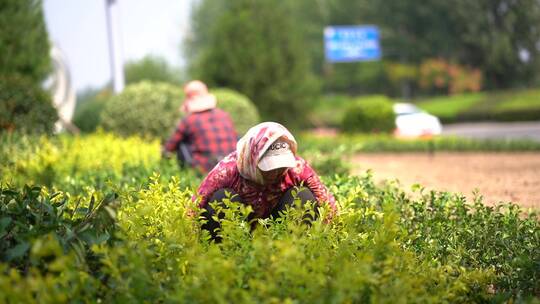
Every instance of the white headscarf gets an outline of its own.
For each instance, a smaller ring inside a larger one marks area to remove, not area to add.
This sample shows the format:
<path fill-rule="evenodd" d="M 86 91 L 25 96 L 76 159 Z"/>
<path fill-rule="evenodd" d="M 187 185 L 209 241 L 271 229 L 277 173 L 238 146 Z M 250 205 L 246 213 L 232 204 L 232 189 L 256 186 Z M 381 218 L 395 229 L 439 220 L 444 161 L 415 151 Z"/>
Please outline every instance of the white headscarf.
<path fill-rule="evenodd" d="M 289 145 L 292 151 L 296 156 L 297 150 L 297 143 L 293 136 L 285 127 L 278 123 L 274 122 L 263 122 L 249 129 L 243 137 L 238 141 L 236 150 L 237 154 L 237 167 L 241 176 L 247 179 L 255 182 L 259 184 L 263 184 L 263 179 L 259 169 L 257 166 L 259 161 L 270 145 L 278 139 L 286 141 Z"/>

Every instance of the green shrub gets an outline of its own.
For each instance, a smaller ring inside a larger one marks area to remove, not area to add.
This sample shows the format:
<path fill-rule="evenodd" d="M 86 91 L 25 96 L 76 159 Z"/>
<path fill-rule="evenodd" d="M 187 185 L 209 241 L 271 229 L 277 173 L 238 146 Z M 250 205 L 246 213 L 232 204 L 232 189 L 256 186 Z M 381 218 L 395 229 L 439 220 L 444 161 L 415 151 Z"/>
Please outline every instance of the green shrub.
<path fill-rule="evenodd" d="M 52 103 L 49 94 L 28 80 L 17 76 L 11 77 L 0 77 L 0 132 L 5 131 L 16 131 L 24 133 L 52 133 L 54 124 L 58 118 L 57 112 Z"/>
<path fill-rule="evenodd" d="M 148 142 L 138 137 L 121 138 L 112 134 L 98 133 L 74 137 L 68 136 L 61 136 L 52 138 L 33 136 L 19 136 L 15 134 L 0 135 L 0 159 L 3 163 L 0 167 L 0 182 L 6 182 L 21 187 L 28 183 L 55 187 L 71 193 L 77 193 L 90 187 L 94 189 L 102 189 L 108 186 L 111 182 L 118 186 L 144 184 L 153 172 L 159 172 L 164 179 L 176 175 L 180 175 L 183 186 L 193 186 L 199 182 L 196 172 L 192 170 L 179 170 L 175 159 L 160 159 L 160 152 L 159 141 Z"/>
<path fill-rule="evenodd" d="M 97 92 L 90 92 L 87 96 L 83 96 L 80 102 L 78 102 L 75 111 L 73 119 L 73 123 L 83 132 L 91 132 L 95 131 L 101 120 L 101 114 L 105 106 L 107 101 L 111 98 L 112 94 L 110 90 L 104 90 Z"/>
<path fill-rule="evenodd" d="M 384 299 L 396 302 L 486 302 L 525 298 L 536 293 L 539 227 L 534 215 L 523 219 L 514 207 L 508 212 L 476 204 L 466 204 L 458 197 L 443 193 L 431 194 L 412 200 L 392 185 L 376 187 L 370 175 L 362 177 L 341 176 L 327 179 L 340 206 L 341 215 L 326 224 L 320 217 L 310 226 L 301 225 L 304 209 L 291 209 L 278 219 L 259 220 L 253 232 L 244 220 L 249 210 L 239 205 L 229 204 L 221 221 L 223 242 L 219 244 L 208 243 L 208 233 L 200 230 L 197 216 L 190 215 L 195 205 L 191 198 L 192 190 L 183 190 L 176 179 L 163 183 L 154 179 L 142 189 L 121 192 L 117 198 L 120 203 L 113 214 L 116 221 L 116 241 L 88 247 L 96 260 L 89 269 L 76 264 L 69 258 L 77 248 L 68 246 L 64 256 L 56 244 L 53 257 L 40 253 L 43 245 L 57 243 L 46 234 L 29 247 L 31 267 L 25 276 L 13 270 L 0 273 L 0 287 L 9 287 L 4 295 L 9 303 L 26 294 L 22 288 L 33 281 L 41 293 L 60 292 L 43 279 L 41 269 L 48 271 L 48 280 L 83 289 L 80 293 L 64 290 L 65 300 L 95 301 L 98 297 L 105 302 L 130 302 L 143 299 L 149 302 L 165 302 L 172 299 L 179 302 L 203 302 L 268 303 L 292 301 L 300 303 L 333 302 L 379 302 Z M 17 189 L 11 189 L 6 195 L 22 201 Z M 49 197 L 42 194 L 44 203 L 49 203 Z M 95 288 L 86 289 L 84 282 Z"/>
<path fill-rule="evenodd" d="M 404 248 L 412 250 L 420 257 L 433 265 L 451 265 L 464 269 L 492 269 L 497 276 L 491 283 L 496 296 L 509 298 L 512 294 L 520 296 L 531 295 L 538 295 L 540 291 L 538 265 L 540 265 L 540 223 L 536 212 L 529 213 L 513 204 L 500 204 L 496 206 L 486 206 L 479 194 L 472 202 L 467 202 L 463 195 L 444 192 L 426 191 L 420 186 L 413 188 L 417 193 L 409 197 L 392 182 L 381 187 L 376 187 L 369 173 L 361 179 L 344 176 L 332 179 L 332 184 L 336 189 L 336 199 L 342 205 L 352 204 L 362 209 L 377 211 L 387 214 L 390 208 L 400 213 L 399 225 L 403 233 L 399 241 Z"/>
<path fill-rule="evenodd" d="M 493 268 L 498 275 L 496 289 L 507 291 L 520 291 L 532 294 L 540 292 L 540 273 L 537 268 L 540 264 L 540 229 L 537 213 L 523 214 L 519 206 L 512 204 L 501 204 L 494 206 L 486 206 L 478 193 L 473 203 L 468 203 L 463 195 L 432 191 L 425 193 L 420 192 L 424 196 L 416 201 L 410 201 L 401 206 L 402 218 L 402 227 L 409 232 L 406 247 L 442 263 L 447 263 L 480 269 Z"/>
<path fill-rule="evenodd" d="M 342 122 L 342 130 L 349 133 L 360 132 L 368 133 L 369 132 L 384 133 L 392 131 L 395 127 L 395 116 L 393 112 L 392 103 L 387 97 L 381 96 L 372 96 L 370 97 L 363 97 L 355 100 L 353 104 L 348 107 Z"/>
<path fill-rule="evenodd" d="M 346 108 L 353 103 L 354 97 L 346 95 L 322 95 L 315 99 L 309 112 L 308 117 L 310 124 L 315 127 L 334 127 L 339 128 L 340 125 L 346 112 Z"/>
<path fill-rule="evenodd" d="M 211 91 L 216 97 L 218 101 L 218 107 L 228 112 L 230 115 L 235 125 L 236 130 L 239 136 L 242 136 L 250 128 L 260 122 L 260 117 L 256 107 L 248 97 L 233 90 L 222 88 L 211 90 Z"/>
<path fill-rule="evenodd" d="M 66 193 L 58 192 L 50 193 L 38 186 L 33 187 L 24 186 L 22 190 L 12 187 L 0 184 L 0 239 L 0 261 L 24 271 L 32 264 L 37 267 L 35 262 L 28 258 L 32 243 L 42 237 L 51 234 L 63 245 L 64 250 L 73 249 L 81 260 L 86 259 L 85 248 L 90 245 L 98 244 L 108 240 L 111 236 L 114 225 L 113 211 L 114 193 L 102 198 L 100 194 L 78 199 L 77 203 Z"/>
<path fill-rule="evenodd" d="M 258 220 L 253 230 L 245 220 L 250 209 L 237 204 L 227 204 L 220 232 L 224 240 L 219 244 L 208 242 L 208 232 L 202 231 L 192 196 L 201 179 L 185 172 L 164 179 L 151 172 L 171 172 L 169 163 L 159 162 L 158 140 L 149 143 L 135 137 L 126 139 L 100 133 L 89 136 L 31 137 L 9 133 L 0 136 L 0 288 L 0 303 L 40 302 L 111 303 L 137 302 L 224 303 L 368 303 L 373 302 L 418 303 L 471 303 L 526 302 L 540 293 L 538 266 L 540 262 L 540 225 L 537 214 L 526 212 L 513 205 L 485 206 L 479 198 L 467 203 L 462 195 L 443 192 L 425 192 L 419 187 L 420 193 L 410 195 L 398 188 L 396 183 L 376 185 L 370 173 L 363 176 L 332 175 L 321 177 L 336 199 L 339 215 L 325 222 L 326 207 L 321 209 L 322 215 L 309 226 L 301 223 L 306 208 L 292 208 L 277 219 Z M 24 186 L 21 182 L 37 181 L 46 170 L 54 171 L 53 190 L 42 187 Z M 68 180 L 84 186 L 67 193 Z M 110 177 L 109 182 L 96 189 L 96 180 Z M 2 182 L 10 177 L 17 181 L 12 187 Z M 327 147 L 337 154 L 342 152 L 334 144 Z"/>
<path fill-rule="evenodd" d="M 322 153 L 318 150 L 315 149 L 309 150 L 301 154 L 309 163 L 312 168 L 316 171 L 318 175 L 325 176 L 344 175 L 349 174 L 351 168 L 351 164 L 344 160 L 344 153 L 346 153 L 344 146 L 334 146 L 334 148 L 326 153 Z"/>
<path fill-rule="evenodd" d="M 180 116 L 178 109 L 184 97 L 182 89 L 171 84 L 144 81 L 126 87 L 122 93 L 111 98 L 106 104 L 101 116 L 101 124 L 105 130 L 108 130 L 124 136 L 139 134 L 139 135 L 166 138 L 174 128 L 176 122 Z"/>

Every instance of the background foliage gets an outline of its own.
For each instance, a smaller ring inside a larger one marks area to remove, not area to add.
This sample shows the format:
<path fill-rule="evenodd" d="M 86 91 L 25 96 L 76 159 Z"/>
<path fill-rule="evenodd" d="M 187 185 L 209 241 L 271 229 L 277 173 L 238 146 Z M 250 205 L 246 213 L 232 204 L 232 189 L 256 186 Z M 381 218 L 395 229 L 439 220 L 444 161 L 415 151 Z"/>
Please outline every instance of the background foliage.
<path fill-rule="evenodd" d="M 163 58 L 158 56 L 149 55 L 138 60 L 127 61 L 124 66 L 124 70 L 126 85 L 129 85 L 144 81 L 166 83 L 177 86 L 181 86 L 182 78 L 181 72 L 168 64 Z M 107 102 L 113 95 L 110 82 L 101 88 L 86 88 L 77 94 L 77 104 L 75 110 L 73 121 L 76 126 L 83 132 L 90 132 L 95 131 L 101 121 L 101 113 Z"/>
<path fill-rule="evenodd" d="M 4 0 L 0 5 L 0 66 L 0 132 L 16 130 L 23 132 L 52 132 L 54 124 L 58 117 L 48 92 L 42 90 L 42 84 L 51 70 L 51 61 L 49 53 L 49 42 L 42 9 L 42 2 L 38 0 Z"/>
<path fill-rule="evenodd" d="M 234 123 L 238 136 L 243 136 L 247 130 L 260 122 L 260 116 L 257 109 L 253 103 L 248 97 L 233 90 L 224 88 L 210 90 L 215 95 L 218 101 L 218 107 L 229 113 Z"/>
<path fill-rule="evenodd" d="M 73 119 L 73 123 L 83 132 L 89 133 L 96 130 L 101 121 L 101 114 L 107 102 L 112 96 L 112 91 L 109 89 L 96 90 L 92 89 L 88 89 L 79 94 L 78 93 L 77 102 Z"/>
<path fill-rule="evenodd" d="M 0 9 L 0 46 L 0 76 L 13 76 L 17 74 L 22 77 L 28 78 L 33 85 L 40 85 L 50 71 L 51 67 L 51 60 L 49 56 L 49 45 L 48 34 L 46 29 L 43 15 L 42 4 L 41 0 L 3 0 Z"/>
<path fill-rule="evenodd" d="M 79 95 L 79 101 L 75 111 L 74 120 L 75 124 L 84 132 L 94 132 L 99 125 L 103 126 L 102 119 L 102 112 L 112 98 L 122 99 L 122 101 L 113 101 L 113 103 L 124 103 L 124 99 L 126 100 L 138 100 L 143 103 L 148 107 L 153 106 L 152 113 L 156 117 L 167 117 L 171 116 L 171 111 L 170 105 L 164 106 L 159 104 L 154 107 L 151 103 L 153 99 L 148 100 L 149 89 L 153 90 L 155 83 L 149 86 L 149 82 L 145 82 L 144 89 L 140 89 L 144 86 L 135 85 L 139 89 L 133 89 L 131 85 L 127 94 L 122 97 L 114 97 L 109 89 L 99 90 L 88 90 Z M 218 107 L 228 112 L 232 119 L 239 135 L 243 134 L 251 127 L 260 122 L 260 116 L 257 109 L 253 103 L 248 97 L 233 90 L 225 88 L 218 88 L 210 90 L 218 100 Z M 157 95 L 161 95 L 163 100 L 172 100 L 172 104 L 179 107 L 183 101 L 183 94 L 176 96 L 182 89 L 177 85 L 167 84 L 156 91 L 152 98 L 158 98 Z M 118 134 L 143 134 L 156 136 L 156 133 L 146 126 L 139 126 L 138 133 L 126 133 L 134 127 L 132 123 L 123 122 L 126 129 Z M 171 125 L 167 126 L 165 132 L 157 134 L 160 136 L 167 135 L 175 129 L 174 121 Z M 136 106 L 134 102 L 128 101 L 126 107 Z M 140 113 L 136 115 L 143 115 L 144 119 L 148 119 L 147 113 Z M 182 117 L 181 113 L 177 112 L 172 114 L 178 117 Z M 108 112 L 108 117 L 110 118 L 112 114 Z M 112 126 L 105 129 L 111 130 Z M 114 111 L 121 111 L 121 109 L 117 109 Z M 120 120 L 125 119 L 120 116 Z"/>
<path fill-rule="evenodd" d="M 424 152 L 431 153 L 441 151 L 540 151 L 540 143 L 532 140 L 525 140 L 470 139 L 455 137 L 437 137 L 429 139 L 400 139 L 388 134 L 368 135 L 370 134 L 354 134 L 333 136 L 331 139 L 327 137 L 315 135 L 309 132 L 301 134 L 300 139 L 310 150 L 314 150 L 324 154 L 335 152 L 340 153 L 377 152 Z"/>
<path fill-rule="evenodd" d="M 115 96 L 106 102 L 105 107 L 101 114 L 101 126 L 106 130 L 112 131 L 121 135 L 132 135 L 137 134 L 147 136 L 153 136 L 164 139 L 174 130 L 176 121 L 182 116 L 178 109 L 184 97 L 183 90 L 173 85 L 165 83 L 156 83 L 144 81 L 129 86 L 120 94 Z"/>
<path fill-rule="evenodd" d="M 299 39 L 303 57 L 307 58 L 311 70 L 326 93 L 351 94 L 382 94 L 393 96 L 409 97 L 441 93 L 430 86 L 421 86 L 420 73 L 414 73 L 435 58 L 462 68 L 460 76 L 456 78 L 449 93 L 459 92 L 464 84 L 472 83 L 472 87 L 464 89 L 478 90 L 479 84 L 486 89 L 512 88 L 537 85 L 539 78 L 540 51 L 537 47 L 540 33 L 532 24 L 540 23 L 540 4 L 533 0 L 516 2 L 508 0 L 470 2 L 466 0 L 454 1 L 450 3 L 432 0 L 422 2 L 393 0 L 384 2 L 372 0 L 351 1 L 345 0 L 326 0 L 316 1 L 300 0 L 293 3 L 280 4 L 277 11 L 283 7 L 294 22 L 281 34 Z M 228 73 L 216 74 L 210 70 L 224 63 L 228 65 L 227 71 L 249 71 L 250 78 L 261 79 L 270 74 L 267 69 L 259 69 L 261 62 L 249 59 L 251 54 L 261 53 L 261 45 L 268 51 L 290 43 L 283 40 L 275 40 L 264 27 L 274 25 L 275 21 L 264 16 L 273 13 L 262 13 L 258 10 L 263 4 L 246 4 L 230 5 L 225 1 L 211 1 L 207 0 L 195 7 L 192 17 L 193 34 L 188 37 L 185 50 L 192 73 L 203 75 L 216 82 L 232 81 L 230 86 L 249 96 L 257 103 L 260 98 L 255 97 L 247 84 L 235 79 L 236 75 Z M 330 25 L 356 25 L 371 24 L 380 27 L 383 60 L 378 62 L 339 63 L 334 64 L 326 63 L 324 59 L 322 32 L 324 27 Z M 264 31 L 257 40 L 236 37 L 231 31 L 243 32 L 247 29 Z M 292 57 L 274 57 L 276 66 L 289 63 Z M 222 62 L 211 56 L 231 50 L 230 57 L 221 54 Z M 237 10 L 237 18 L 227 17 L 232 9 Z M 258 106 L 263 115 L 268 109 Z M 408 73 L 396 73 L 397 67 Z M 269 55 L 260 54 L 261 61 Z M 224 24 L 226 19 L 235 26 Z M 245 58 L 244 62 L 234 58 Z M 248 18 L 254 15 L 258 18 Z"/>
<path fill-rule="evenodd" d="M 441 118 L 442 121 L 447 123 L 463 121 L 532 121 L 540 119 L 540 90 L 536 89 L 529 89 L 527 90 L 517 90 L 495 91 L 475 93 L 467 93 L 450 96 L 444 96 L 433 98 L 426 98 L 415 100 L 419 107 Z"/>
<path fill-rule="evenodd" d="M 206 81 L 210 86 L 232 88 L 248 96 L 255 104 L 263 119 L 286 123 L 288 127 L 302 126 L 305 122 L 305 105 L 318 89 L 309 69 L 310 58 L 306 54 L 293 17 L 290 13 L 288 4 L 284 2 L 235 0 L 218 3 L 202 1 L 198 9 L 204 11 L 210 6 L 222 6 L 222 11 L 206 19 L 204 35 L 194 44 L 201 47 L 192 49 L 193 54 L 199 54 L 194 60 L 197 64 L 192 66 L 192 76 Z M 194 27 L 202 28 L 202 25 Z"/>
<path fill-rule="evenodd" d="M 345 112 L 342 122 L 341 129 L 346 132 L 353 133 L 353 132 L 374 133 L 390 133 L 395 127 L 395 115 L 392 106 L 392 102 L 387 98 L 383 96 L 362 97 L 347 106 Z"/>
<path fill-rule="evenodd" d="M 149 55 L 141 59 L 127 62 L 124 66 L 125 80 L 127 85 L 136 83 L 144 80 L 148 81 L 170 83 L 179 85 L 181 82 L 181 73 L 170 67 L 164 59 L 156 56 Z"/>
<path fill-rule="evenodd" d="M 14 74 L 14 76 L 0 76 L 0 132 L 7 131 L 16 131 L 24 133 L 52 133 L 55 122 L 58 118 L 56 110 L 53 106 L 49 94 L 33 83 L 28 79 Z"/>

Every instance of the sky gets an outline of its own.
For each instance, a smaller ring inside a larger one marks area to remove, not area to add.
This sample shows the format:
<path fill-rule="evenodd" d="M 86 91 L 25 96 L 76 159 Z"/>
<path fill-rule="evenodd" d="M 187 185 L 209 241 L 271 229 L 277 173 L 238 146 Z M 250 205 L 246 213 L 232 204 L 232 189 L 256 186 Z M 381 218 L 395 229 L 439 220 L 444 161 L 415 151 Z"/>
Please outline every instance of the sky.
<path fill-rule="evenodd" d="M 107 83 L 111 78 L 106 20 L 105 0 L 43 0 L 44 11 L 49 37 L 65 54 L 75 88 L 79 92 L 86 88 L 98 88 Z M 139 59 L 147 55 L 157 55 L 166 59 L 172 66 L 179 67 L 185 63 L 182 57 L 181 50 L 182 40 L 189 28 L 189 14 L 192 0 L 117 0 L 119 5 L 118 20 L 124 62 Z"/>

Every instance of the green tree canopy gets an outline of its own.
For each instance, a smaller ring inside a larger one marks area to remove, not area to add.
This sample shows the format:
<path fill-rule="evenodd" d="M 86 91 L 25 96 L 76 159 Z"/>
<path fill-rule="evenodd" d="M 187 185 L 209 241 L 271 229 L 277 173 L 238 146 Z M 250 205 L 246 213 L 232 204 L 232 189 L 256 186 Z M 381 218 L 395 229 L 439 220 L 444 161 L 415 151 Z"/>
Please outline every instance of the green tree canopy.
<path fill-rule="evenodd" d="M 540 76 L 540 2 L 536 0 L 523 0 L 519 1 L 503 0 L 482 0 L 472 1 L 460 0 L 453 3 L 452 13 L 454 18 L 453 23 L 459 36 L 460 48 L 455 51 L 460 61 L 482 69 L 488 85 L 494 88 L 529 85 L 532 80 Z"/>
<path fill-rule="evenodd" d="M 277 121 L 293 127 L 301 126 L 304 122 L 308 100 L 316 91 L 317 87 L 310 69 L 310 58 L 302 43 L 302 36 L 290 10 L 289 4 L 281 1 L 263 0 L 259 1 L 241 0 L 232 0 L 218 4 L 214 1 L 202 1 L 198 9 L 204 11 L 208 6 L 221 5 L 223 11 L 212 16 L 208 16 L 203 20 L 196 19 L 200 14 L 194 14 L 196 23 L 209 27 L 202 32 L 208 36 L 198 40 L 200 55 L 194 62 L 198 63 L 192 71 L 195 77 L 205 80 L 210 86 L 232 88 L 248 96 L 257 106 L 263 119 Z"/>
<path fill-rule="evenodd" d="M 480 0 L 476 1 L 462 0 L 447 1 L 431 0 L 388 0 L 384 1 L 368 0 L 349 1 L 345 0 L 320 0 L 329 12 L 325 22 L 332 24 L 374 24 L 380 27 L 384 59 L 409 64 L 418 64 L 430 58 L 443 58 L 448 61 L 471 66 L 482 70 L 489 88 L 501 88 L 527 84 L 540 75 L 540 51 L 539 47 L 540 35 L 540 2 L 536 0 L 515 1 L 511 0 Z"/>
<path fill-rule="evenodd" d="M 159 82 L 165 82 L 175 84 L 180 84 L 180 72 L 173 70 L 163 58 L 149 55 L 139 60 L 127 62 L 125 66 L 126 84 L 133 84 L 145 80 Z"/>
<path fill-rule="evenodd" d="M 439 58 L 451 63 L 481 69 L 485 87 L 489 89 L 526 86 L 540 79 L 540 2 L 536 0 L 480 0 L 476 1 L 462 0 L 449 1 L 431 0 L 355 0 L 296 0 L 278 4 L 274 1 L 245 1 L 202 0 L 194 11 L 192 23 L 193 31 L 186 44 L 186 52 L 191 70 L 203 75 L 213 75 L 208 79 L 239 78 L 245 75 L 231 75 L 231 69 L 222 69 L 227 64 L 238 64 L 222 61 L 233 55 L 216 56 L 219 51 L 240 54 L 250 53 L 260 59 L 241 61 L 253 69 L 249 75 L 269 61 L 263 58 L 271 58 L 277 43 L 289 43 L 288 37 L 295 37 L 301 46 L 303 59 L 309 62 L 311 71 L 323 84 L 326 92 L 377 93 L 395 94 L 401 90 L 393 81 L 385 67 L 397 65 L 417 67 L 427 60 Z M 374 24 L 380 28 L 383 60 L 379 62 L 365 62 L 338 64 L 325 63 L 323 47 L 323 28 L 329 25 L 358 25 Z M 207 72 L 202 69 L 221 69 L 220 78 L 212 71 Z M 258 12 L 265 5 L 271 7 L 270 12 Z M 271 33 L 280 31 L 282 38 L 277 40 Z M 279 14 L 280 18 L 271 19 L 267 16 Z M 256 97 L 252 95 L 252 99 L 261 107 Z M 254 78 L 244 82 L 256 83 Z M 274 44 L 260 44 L 259 40 Z M 293 45 L 286 45 L 286 49 L 293 49 Z M 264 117 L 266 109 L 260 108 Z M 242 91 L 244 87 L 234 87 Z M 256 34 L 262 37 L 253 38 Z"/>
<path fill-rule="evenodd" d="M 10 77 L 15 74 L 30 79 L 33 83 L 40 84 L 46 77 L 50 71 L 51 65 L 48 36 L 43 18 L 42 3 L 40 0 L 1 0 L 0 6 L 0 75 Z"/>

